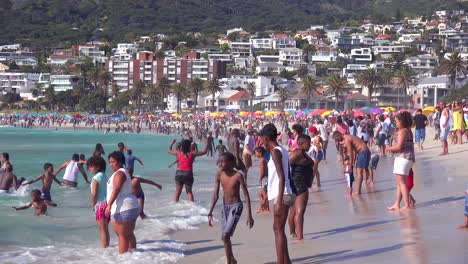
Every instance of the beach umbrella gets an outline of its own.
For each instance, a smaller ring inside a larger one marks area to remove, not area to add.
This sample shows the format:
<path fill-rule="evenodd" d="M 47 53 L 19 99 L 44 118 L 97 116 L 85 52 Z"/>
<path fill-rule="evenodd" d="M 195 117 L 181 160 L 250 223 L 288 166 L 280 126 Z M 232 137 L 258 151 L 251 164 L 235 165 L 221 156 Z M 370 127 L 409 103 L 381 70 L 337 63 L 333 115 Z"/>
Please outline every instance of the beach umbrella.
<path fill-rule="evenodd" d="M 335 111 L 333 110 L 329 110 L 324 112 L 321 114 L 321 117 L 325 117 L 330 115 Z"/>
<path fill-rule="evenodd" d="M 243 111 L 238 114 L 242 117 L 249 117 L 250 115 L 250 113 L 245 111 Z"/>
<path fill-rule="evenodd" d="M 379 108 L 387 112 L 392 112 L 396 111 L 396 108 L 389 106 L 387 107 L 381 107 Z"/>
<path fill-rule="evenodd" d="M 354 111 L 354 116 L 355 118 L 361 116 L 365 116 L 365 113 L 363 112 L 359 109 L 358 109 Z"/>
<path fill-rule="evenodd" d="M 370 113 L 375 114 L 379 114 L 379 115 L 383 113 L 384 111 L 384 110 L 377 108 L 374 109 L 370 111 L 372 112 Z"/>
<path fill-rule="evenodd" d="M 261 111 L 256 111 L 255 114 L 263 114 L 263 112 Z"/>
<path fill-rule="evenodd" d="M 326 111 L 328 110 L 321 109 L 317 109 L 313 111 L 309 114 L 312 116 L 318 116 L 325 112 Z"/>
<path fill-rule="evenodd" d="M 360 107 L 362 108 L 358 109 L 364 112 L 365 111 L 369 111 L 369 112 L 373 110 L 374 109 L 376 108 L 370 106 L 366 106 L 364 107 Z"/>
<path fill-rule="evenodd" d="M 299 118 L 305 114 L 305 112 L 303 111 L 298 111 L 296 114 L 296 118 Z"/>

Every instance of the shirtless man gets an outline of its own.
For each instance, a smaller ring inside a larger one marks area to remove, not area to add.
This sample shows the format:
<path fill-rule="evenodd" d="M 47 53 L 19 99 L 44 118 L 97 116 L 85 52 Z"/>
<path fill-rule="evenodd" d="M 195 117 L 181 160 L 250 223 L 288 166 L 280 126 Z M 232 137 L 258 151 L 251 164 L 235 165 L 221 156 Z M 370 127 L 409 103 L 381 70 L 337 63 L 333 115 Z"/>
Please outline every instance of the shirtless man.
<path fill-rule="evenodd" d="M 6 171 L 2 173 L 0 173 L 0 194 L 3 193 L 8 193 L 10 188 L 13 186 L 16 190 L 17 190 L 19 186 L 20 186 L 22 181 L 18 181 L 16 176 L 12 173 L 14 167 L 10 164 L 9 166 L 6 166 Z"/>
<path fill-rule="evenodd" d="M 222 239 L 224 243 L 225 252 L 227 260 L 227 264 L 233 264 L 237 263 L 232 250 L 231 238 L 233 235 L 237 224 L 241 216 L 243 209 L 243 205 L 240 196 L 240 189 L 242 189 L 248 207 L 247 226 L 252 229 L 254 222 L 252 216 L 250 199 L 248 190 L 242 174 L 234 169 L 235 161 L 235 156 L 228 152 L 220 155 L 219 163 L 220 171 L 218 171 L 215 177 L 215 186 L 211 206 L 208 215 L 209 226 L 212 226 L 213 218 L 212 214 L 217 201 L 219 197 L 219 191 L 221 185 L 224 194 L 223 201 L 223 217 L 224 221 L 222 231 Z"/>
<path fill-rule="evenodd" d="M 442 152 L 438 155 L 447 155 L 448 153 L 448 145 L 447 138 L 450 131 L 449 118 L 449 111 L 446 106 L 445 102 L 440 102 L 439 106 L 442 110 L 440 118 L 440 137 L 439 135 L 442 145 Z"/>
<path fill-rule="evenodd" d="M 65 169 L 65 173 L 64 173 L 62 181 L 62 185 L 76 188 L 78 183 L 77 182 L 78 174 L 81 172 L 82 175 L 86 182 L 86 183 L 90 184 L 89 179 L 88 181 L 87 175 L 83 167 L 83 163 L 79 161 L 79 155 L 77 154 L 73 154 L 71 160 L 67 161 L 60 166 L 54 174 L 54 175 L 58 175 L 63 169 Z"/>
<path fill-rule="evenodd" d="M 213 157 L 213 153 L 215 148 L 214 139 L 212 135 L 212 132 L 209 132 L 208 134 L 207 141 L 208 147 L 208 151 L 207 156 Z"/>
<path fill-rule="evenodd" d="M 52 182 L 54 180 L 57 184 L 62 185 L 63 184 L 59 181 L 58 181 L 56 177 L 53 173 L 53 165 L 49 163 L 45 163 L 44 166 L 44 173 L 40 175 L 35 179 L 31 181 L 25 183 L 24 186 L 32 184 L 40 180 L 42 180 L 42 192 L 40 196 L 41 199 L 45 201 L 47 205 L 53 206 L 57 206 L 57 204 L 52 202 L 51 196 L 50 193 Z"/>
<path fill-rule="evenodd" d="M 9 154 L 5 152 L 6 153 L 2 153 L 1 156 L 0 160 L 1 162 L 0 173 L 5 172 L 6 172 L 9 165 L 10 165 L 9 158 Z"/>
<path fill-rule="evenodd" d="M 241 158 L 239 139 L 240 133 L 239 128 L 238 130 L 237 128 L 232 130 L 230 135 L 228 139 L 228 151 L 232 154 L 233 154 L 236 159 L 236 169 L 243 171 L 245 175 L 244 174 L 245 180 L 247 177 L 246 172 L 246 168 Z"/>
<path fill-rule="evenodd" d="M 355 136 L 346 134 L 344 135 L 338 131 L 335 131 L 333 135 L 334 140 L 339 144 L 343 143 L 348 156 L 350 160 L 349 165 L 350 163 L 349 171 L 351 172 L 355 171 L 353 169 L 354 165 L 356 166 L 357 178 L 357 192 L 354 194 L 360 195 L 364 175 L 363 174 L 365 171 L 367 179 L 368 175 L 368 170 L 371 154 L 367 146 L 364 141 Z"/>

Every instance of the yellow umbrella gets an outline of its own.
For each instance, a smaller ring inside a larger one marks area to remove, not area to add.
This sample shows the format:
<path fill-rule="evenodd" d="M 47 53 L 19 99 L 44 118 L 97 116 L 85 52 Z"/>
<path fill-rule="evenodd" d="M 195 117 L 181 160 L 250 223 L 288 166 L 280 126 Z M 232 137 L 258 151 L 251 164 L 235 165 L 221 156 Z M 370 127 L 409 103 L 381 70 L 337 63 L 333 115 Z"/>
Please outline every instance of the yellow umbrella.
<path fill-rule="evenodd" d="M 333 110 L 329 110 L 324 112 L 321 114 L 321 117 L 325 117 L 330 115 L 335 111 Z"/>
<path fill-rule="evenodd" d="M 396 108 L 390 106 L 388 107 L 381 107 L 379 108 L 387 112 L 392 112 L 396 111 Z"/>
<path fill-rule="evenodd" d="M 263 112 L 261 111 L 256 111 L 255 114 L 263 114 Z"/>
<path fill-rule="evenodd" d="M 431 112 L 435 112 L 438 110 L 433 106 L 428 106 L 424 108 L 423 111 Z"/>
<path fill-rule="evenodd" d="M 251 115 L 249 114 L 251 113 L 243 111 L 238 114 L 243 117 L 247 117 Z"/>
<path fill-rule="evenodd" d="M 179 118 L 182 116 L 179 114 L 172 114 L 172 117 Z"/>

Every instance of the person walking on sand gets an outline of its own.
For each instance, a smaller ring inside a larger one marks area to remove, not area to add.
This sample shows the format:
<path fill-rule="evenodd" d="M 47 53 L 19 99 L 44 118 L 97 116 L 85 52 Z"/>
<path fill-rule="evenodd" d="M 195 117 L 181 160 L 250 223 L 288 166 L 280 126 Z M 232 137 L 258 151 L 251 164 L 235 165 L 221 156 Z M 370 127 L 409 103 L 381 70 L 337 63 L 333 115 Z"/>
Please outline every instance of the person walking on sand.
<path fill-rule="evenodd" d="M 396 122 L 398 129 L 398 140 L 396 145 L 388 148 L 387 151 L 394 153 L 395 157 L 393 171 L 396 177 L 396 182 L 397 188 L 396 195 L 396 199 L 393 205 L 387 208 L 389 210 L 400 210 L 400 205 L 402 198 L 404 203 L 402 210 L 410 208 L 410 200 L 409 191 L 407 185 L 407 178 L 415 161 L 415 156 L 413 136 L 411 129 L 412 123 L 412 118 L 409 112 L 405 111 L 396 115 Z"/>
<path fill-rule="evenodd" d="M 440 133 L 439 137 L 441 141 L 442 145 L 442 152 L 438 155 L 447 155 L 448 153 L 448 140 L 447 142 L 448 135 L 450 131 L 449 120 L 449 111 L 446 106 L 445 102 L 441 102 L 439 106 L 440 106 L 441 111 L 440 118 L 439 124 L 440 122 Z"/>
<path fill-rule="evenodd" d="M 244 141 L 243 156 L 243 161 L 244 159 L 246 169 L 245 180 L 247 183 L 247 174 L 249 170 L 252 166 L 252 158 L 253 152 L 256 146 L 254 138 L 254 131 L 253 129 L 249 129 Z"/>
<path fill-rule="evenodd" d="M 221 184 L 224 193 L 223 202 L 223 210 L 222 214 L 224 222 L 222 229 L 222 239 L 224 243 L 225 253 L 227 260 L 227 264 L 234 264 L 238 262 L 234 257 L 232 249 L 231 237 L 233 236 L 236 226 L 241 216 L 243 209 L 243 205 L 240 196 L 240 189 L 242 189 L 248 207 L 247 226 L 252 229 L 254 222 L 252 216 L 250 199 L 248 189 L 241 172 L 234 170 L 236 160 L 233 154 L 227 152 L 220 155 L 219 164 L 220 171 L 215 175 L 215 186 L 212 201 L 208 215 L 208 220 L 209 226 L 212 226 L 213 217 L 212 213 L 219 197 L 219 190 Z"/>
<path fill-rule="evenodd" d="M 422 114 L 422 109 L 417 109 L 416 114 L 413 119 L 414 119 L 415 127 L 415 142 L 418 143 L 418 150 L 420 150 L 424 149 L 423 146 L 424 140 L 425 142 L 426 127 L 428 124 L 428 120 L 426 116 Z"/>
<path fill-rule="evenodd" d="M 175 177 L 176 186 L 176 190 L 174 194 L 174 201 L 178 203 L 183 187 L 185 186 L 186 193 L 189 201 L 194 201 L 194 197 L 192 191 L 192 187 L 194 182 L 193 169 L 193 164 L 196 157 L 206 155 L 208 151 L 208 142 L 206 142 L 204 151 L 199 151 L 193 150 L 193 142 L 186 139 L 181 142 L 180 150 L 172 150 L 174 143 L 175 145 L 176 140 L 173 140 L 169 146 L 168 153 L 177 157 L 178 162 L 177 169 Z"/>
<path fill-rule="evenodd" d="M 285 226 L 288 216 L 289 208 L 294 204 L 296 197 L 293 191 L 289 171 L 289 159 L 287 150 L 278 144 L 277 139 L 278 134 L 277 129 L 272 123 L 265 125 L 259 133 L 259 137 L 266 151 L 270 152 L 271 156 L 267 164 L 268 168 L 268 200 L 274 200 L 274 223 L 273 227 L 275 236 L 275 240 L 277 259 L 277 264 L 291 264 L 287 243 L 287 238 L 285 232 Z"/>
<path fill-rule="evenodd" d="M 362 140 L 355 136 L 351 135 L 344 135 L 338 131 L 334 131 L 333 137 L 338 144 L 344 143 L 344 149 L 347 153 L 350 159 L 350 166 L 349 170 L 352 174 L 354 166 L 356 164 L 357 180 L 357 190 L 354 194 L 360 195 L 362 186 L 363 179 L 368 177 L 368 169 L 370 161 L 371 153 L 366 144 Z M 366 174 L 364 177 L 364 173 Z"/>
<path fill-rule="evenodd" d="M 244 172 L 245 175 L 247 171 L 246 167 L 243 161 L 242 161 L 240 145 L 239 141 L 240 133 L 239 129 L 235 128 L 231 132 L 228 139 L 228 151 L 232 154 L 233 154 L 236 159 L 236 169 Z M 243 177 L 247 177 L 246 175 Z"/>

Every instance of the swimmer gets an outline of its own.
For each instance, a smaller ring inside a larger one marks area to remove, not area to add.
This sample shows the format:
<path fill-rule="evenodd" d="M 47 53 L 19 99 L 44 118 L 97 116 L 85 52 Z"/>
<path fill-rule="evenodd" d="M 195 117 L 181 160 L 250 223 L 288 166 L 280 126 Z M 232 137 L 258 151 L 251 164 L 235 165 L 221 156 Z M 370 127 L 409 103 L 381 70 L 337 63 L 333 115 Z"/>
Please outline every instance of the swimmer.
<path fill-rule="evenodd" d="M 21 185 L 21 184 L 24 180 L 24 177 L 19 180 L 17 178 L 12 172 L 13 172 L 13 167 L 10 163 L 7 167 L 6 165 L 6 171 L 2 173 L 0 173 L 0 194 L 3 193 L 8 193 L 11 187 L 15 188 L 16 191 Z"/>
<path fill-rule="evenodd" d="M 60 166 L 54 174 L 54 175 L 58 175 L 61 171 L 61 170 L 65 169 L 65 172 L 63 176 L 62 183 L 63 186 L 72 187 L 76 188 L 78 184 L 77 182 L 78 174 L 81 172 L 82 175 L 86 182 L 86 183 L 90 184 L 86 173 L 82 165 L 86 163 L 84 159 L 84 155 L 82 156 L 83 160 L 80 160 L 80 156 L 77 154 L 73 154 L 71 160 L 67 161 Z"/>
<path fill-rule="evenodd" d="M 18 211 L 19 210 L 24 210 L 30 208 L 32 205 L 35 209 L 35 215 L 37 216 L 42 215 L 46 215 L 47 211 L 47 205 L 46 201 L 42 200 L 41 197 L 41 191 L 37 189 L 33 189 L 35 190 L 32 190 L 31 195 L 32 201 L 28 204 L 24 206 L 18 207 L 11 207 L 14 209 Z"/>

